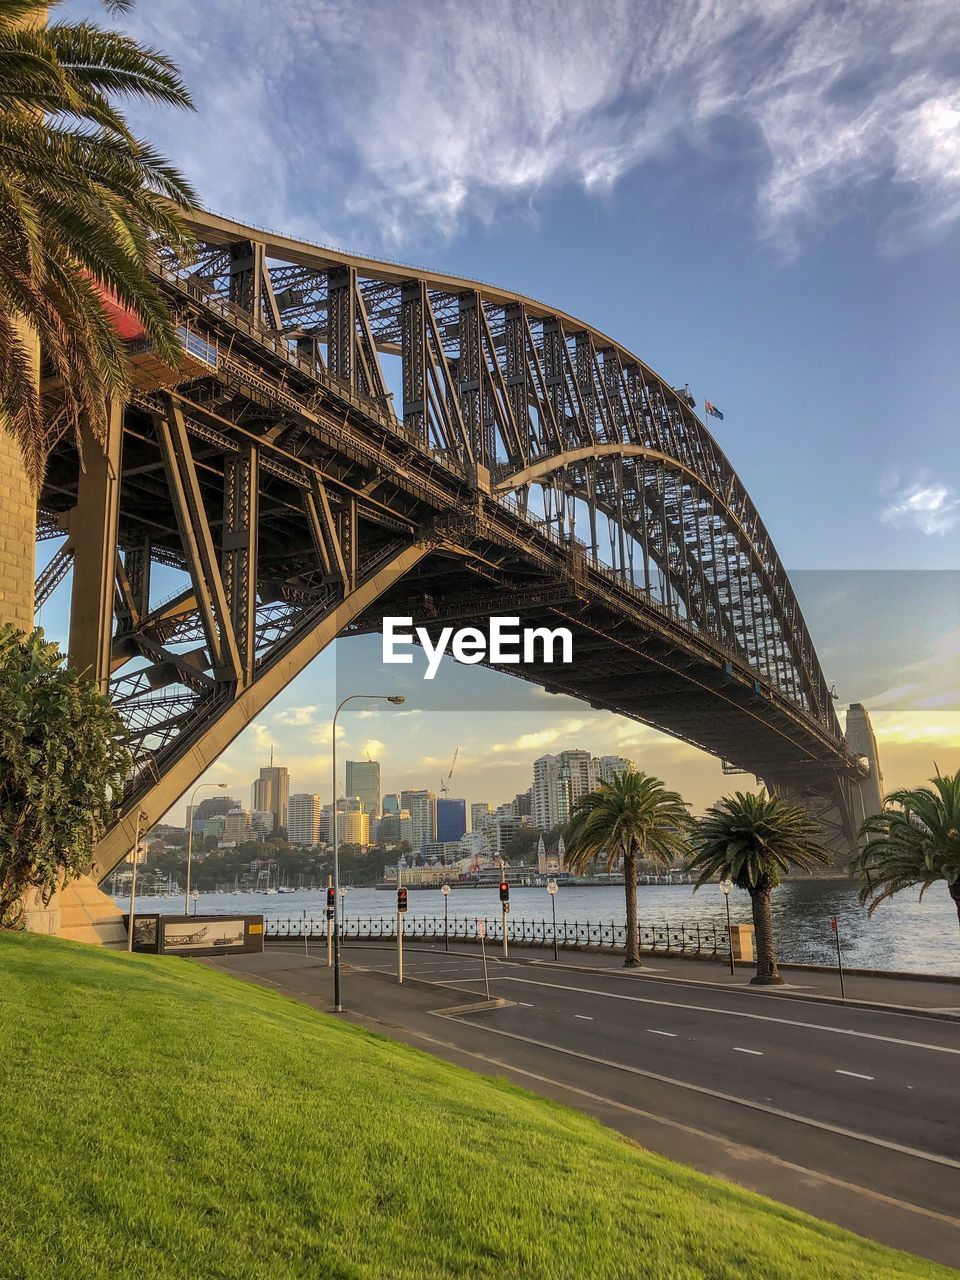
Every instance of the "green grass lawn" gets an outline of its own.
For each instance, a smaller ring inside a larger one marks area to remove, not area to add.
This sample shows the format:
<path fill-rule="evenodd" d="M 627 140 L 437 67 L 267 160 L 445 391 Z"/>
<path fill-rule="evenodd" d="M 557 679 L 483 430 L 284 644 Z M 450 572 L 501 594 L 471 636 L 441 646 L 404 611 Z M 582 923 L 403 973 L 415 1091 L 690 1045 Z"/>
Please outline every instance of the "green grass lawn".
<path fill-rule="evenodd" d="M 652 1155 L 572 1110 L 478 1076 L 185 960 L 112 953 L 37 936 L 0 934 L 0 1276 L 81 1280 L 88 1277 L 186 1280 L 347 1277 L 483 1277 L 720 1279 L 947 1276 L 956 1274 L 871 1244 L 840 1230 Z"/>

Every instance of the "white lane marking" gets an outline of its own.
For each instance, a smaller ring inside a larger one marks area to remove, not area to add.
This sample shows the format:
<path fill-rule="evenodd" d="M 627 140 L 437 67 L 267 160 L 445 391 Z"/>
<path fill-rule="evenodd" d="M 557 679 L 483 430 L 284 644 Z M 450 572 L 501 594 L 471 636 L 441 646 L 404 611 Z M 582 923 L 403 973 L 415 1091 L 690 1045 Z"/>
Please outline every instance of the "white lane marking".
<path fill-rule="evenodd" d="M 573 1016 L 578 1019 L 585 1020 L 590 1020 L 590 1021 L 594 1020 L 592 1016 L 577 1014 Z"/>
<path fill-rule="evenodd" d="M 678 1033 L 673 1033 L 666 1031 L 648 1028 L 649 1033 L 672 1038 L 678 1038 Z"/>
<path fill-rule="evenodd" d="M 960 1171 L 960 1161 L 823 1121 L 737 1096 L 616 1061 L 607 1059 L 490 1026 L 487 1022 L 465 1022 L 473 1029 L 553 1051 L 563 1055 L 659 1082 L 811 1127 Z"/>
<path fill-rule="evenodd" d="M 873 1081 L 875 1078 L 873 1076 L 851 1071 L 840 1069 L 835 1069 L 835 1073 L 850 1077 L 869 1081 Z"/>
<path fill-rule="evenodd" d="M 747 1048 L 734 1046 L 734 1051 L 755 1056 L 764 1056 L 762 1051 L 759 1051 Z"/>
<path fill-rule="evenodd" d="M 731 1141 L 720 1135 L 691 1126 L 658 1113 L 647 1111 L 584 1089 L 555 1078 L 523 1069 L 505 1060 L 491 1057 L 405 1027 L 404 1034 L 427 1043 L 526 1078 L 561 1089 L 576 1095 L 702 1139 L 721 1143 L 728 1149 Z M 738 1143 L 734 1144 L 741 1150 L 802 1175 L 809 1176 L 840 1188 L 956 1227 L 960 1226 L 960 1219 L 842 1180 L 824 1172 L 807 1168 L 761 1150 Z M 368 1017 L 363 1020 L 379 1025 L 378 1020 Z"/>
<path fill-rule="evenodd" d="M 861 1031 L 850 1028 L 836 1027 L 738 1010 L 725 1009 L 636 996 L 594 989 L 543 982 L 511 975 L 502 975 L 502 980 L 618 1000 L 754 1020 L 792 1026 L 831 1033 L 955 1055 L 960 1055 L 960 1048 L 943 1046 Z"/>
<path fill-rule="evenodd" d="M 523 1007 L 530 1008 L 535 1006 L 532 1003 L 526 1002 L 521 1002 L 517 1001 L 518 1007 Z"/>

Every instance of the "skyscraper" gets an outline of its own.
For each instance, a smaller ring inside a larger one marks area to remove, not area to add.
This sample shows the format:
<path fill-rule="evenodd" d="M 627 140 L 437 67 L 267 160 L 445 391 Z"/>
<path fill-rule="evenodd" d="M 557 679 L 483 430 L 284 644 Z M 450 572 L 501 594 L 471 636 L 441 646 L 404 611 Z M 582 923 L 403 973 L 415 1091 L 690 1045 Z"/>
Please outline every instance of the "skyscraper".
<path fill-rule="evenodd" d="M 270 765 L 261 768 L 259 778 L 254 781 L 252 788 L 252 809 L 274 813 L 274 829 L 284 833 L 287 827 L 289 784 L 289 777 L 287 767 Z"/>
<path fill-rule="evenodd" d="M 555 755 L 546 755 L 535 761 L 531 803 L 533 825 L 542 830 L 548 830 L 557 825 L 568 821 L 578 798 L 596 788 L 600 773 L 600 763 L 583 750 L 568 750 Z"/>
<path fill-rule="evenodd" d="M 319 842 L 320 834 L 321 800 L 319 795 L 307 793 L 300 793 L 289 796 L 287 837 L 290 844 L 305 847 L 311 847 Z"/>
<path fill-rule="evenodd" d="M 466 801 L 460 798 L 441 797 L 437 798 L 437 829 L 436 840 L 441 843 L 460 840 L 466 831 Z"/>
<path fill-rule="evenodd" d="M 614 774 L 620 775 L 632 771 L 635 767 L 633 761 L 627 758 L 615 755 L 607 755 L 598 758 L 599 774 L 600 780 L 608 783 L 612 782 Z"/>
<path fill-rule="evenodd" d="M 353 761 L 346 761 L 345 792 L 347 796 L 355 796 L 362 801 L 365 813 L 372 818 L 377 818 L 381 815 L 380 781 L 380 762 L 367 760 L 359 762 Z"/>
<path fill-rule="evenodd" d="M 412 834 L 411 843 L 413 852 L 417 853 L 424 844 L 435 841 L 437 837 L 437 798 L 435 793 L 425 789 L 407 790 L 401 792 L 401 808 L 410 812 Z"/>

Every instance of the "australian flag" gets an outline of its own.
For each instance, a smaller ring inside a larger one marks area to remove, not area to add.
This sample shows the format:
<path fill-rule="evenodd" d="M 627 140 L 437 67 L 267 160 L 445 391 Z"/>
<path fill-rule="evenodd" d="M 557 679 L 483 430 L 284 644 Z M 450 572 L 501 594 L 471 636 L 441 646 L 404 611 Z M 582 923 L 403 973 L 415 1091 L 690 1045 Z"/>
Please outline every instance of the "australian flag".
<path fill-rule="evenodd" d="M 724 415 L 713 403 L 708 400 L 705 400 L 705 411 L 708 416 L 713 416 L 720 420 L 724 420 Z"/>

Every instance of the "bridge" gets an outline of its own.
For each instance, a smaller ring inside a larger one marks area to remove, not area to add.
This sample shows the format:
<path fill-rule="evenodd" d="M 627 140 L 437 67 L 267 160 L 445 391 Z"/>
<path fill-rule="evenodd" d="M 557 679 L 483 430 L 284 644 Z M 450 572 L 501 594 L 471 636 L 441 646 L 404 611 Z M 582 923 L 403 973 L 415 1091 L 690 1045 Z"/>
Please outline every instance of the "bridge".
<path fill-rule="evenodd" d="M 824 824 L 839 861 L 851 854 L 861 816 L 879 807 L 878 760 L 865 712 L 856 708 L 845 738 L 801 610 L 765 525 L 739 477 L 688 400 L 621 344 L 570 315 L 502 288 L 332 250 L 204 213 L 191 215 L 200 248 L 189 263 L 158 253 L 154 274 L 178 325 L 183 352 L 178 368 L 165 367 L 136 332 L 130 341 L 133 390 L 128 403 L 112 405 L 106 445 L 85 441 L 84 464 L 66 439 L 53 451 L 41 500 L 39 537 L 62 540 L 36 585 L 40 605 L 72 569 L 69 659 L 107 691 L 126 722 L 135 765 L 119 817 L 99 843 L 94 872 L 102 880 L 133 846 L 137 810 L 156 822 L 268 703 L 337 636 L 378 630 L 385 615 L 410 616 L 430 633 L 507 612 L 529 625 L 568 626 L 574 635 L 574 664 L 510 666 L 509 673 L 655 727 L 722 759 L 726 771 L 752 774 L 805 805 Z M 181 584 L 164 599 L 163 581 Z"/>

